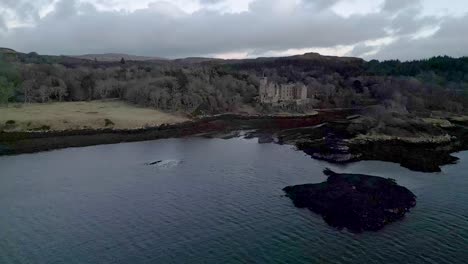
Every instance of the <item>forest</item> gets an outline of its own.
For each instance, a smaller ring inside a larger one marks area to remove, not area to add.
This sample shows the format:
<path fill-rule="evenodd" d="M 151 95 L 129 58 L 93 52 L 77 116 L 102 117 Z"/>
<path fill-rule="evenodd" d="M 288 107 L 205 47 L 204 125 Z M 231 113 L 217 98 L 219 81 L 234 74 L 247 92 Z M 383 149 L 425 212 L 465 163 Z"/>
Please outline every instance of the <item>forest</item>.
<path fill-rule="evenodd" d="M 323 56 L 313 53 L 297 56 L 278 58 L 264 58 L 241 60 L 196 60 L 190 59 L 172 60 L 103 62 L 95 60 L 86 60 L 62 56 L 43 56 L 36 53 L 16 53 L 12 55 L 0 52 L 0 104 L 15 103 L 45 103 L 57 101 L 83 101 L 116 98 L 138 105 L 169 111 L 179 111 L 195 115 L 200 115 L 236 112 L 246 108 L 252 109 L 259 113 L 280 111 L 303 112 L 311 109 L 364 107 L 377 105 L 389 111 L 422 113 L 430 111 L 444 111 L 454 113 L 462 113 L 468 109 L 468 58 L 436 57 L 424 60 L 406 62 L 394 61 L 366 61 L 356 58 L 334 57 Z M 302 83 L 307 86 L 308 102 L 303 105 L 290 104 L 277 107 L 260 103 L 258 99 L 259 79 L 266 76 L 272 81 L 278 83 Z"/>

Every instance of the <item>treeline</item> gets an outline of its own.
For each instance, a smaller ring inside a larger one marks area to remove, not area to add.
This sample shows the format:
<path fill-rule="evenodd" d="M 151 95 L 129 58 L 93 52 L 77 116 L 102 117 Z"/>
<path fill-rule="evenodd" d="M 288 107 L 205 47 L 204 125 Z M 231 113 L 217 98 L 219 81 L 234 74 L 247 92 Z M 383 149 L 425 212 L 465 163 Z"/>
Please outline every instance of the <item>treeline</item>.
<path fill-rule="evenodd" d="M 383 62 L 375 61 L 366 62 L 360 59 L 319 56 L 315 54 L 305 54 L 307 55 L 275 59 L 262 59 L 250 60 L 227 66 L 233 70 L 249 71 L 258 75 L 262 75 L 278 83 L 301 82 L 308 86 L 309 108 L 342 108 L 372 105 L 380 105 L 391 111 L 405 112 L 446 111 L 460 113 L 468 108 L 468 58 L 455 59 L 448 57 L 436 57 L 431 59 L 411 62 L 387 61 Z"/>
<path fill-rule="evenodd" d="M 82 66 L 74 67 L 66 67 L 60 64 L 24 64 L 20 63 L 16 67 L 22 81 L 19 85 L 14 99 L 25 103 L 36 102 L 46 103 L 52 101 L 80 101 L 113 98 L 119 98 L 135 104 L 171 111 L 179 111 L 203 113 L 215 113 L 232 111 L 243 104 L 253 103 L 257 93 L 258 80 L 254 76 L 246 75 L 232 75 L 201 66 L 186 68 L 168 65 L 161 65 L 143 66 L 136 64 L 109 65 L 105 67 L 96 65 L 89 67 Z"/>
<path fill-rule="evenodd" d="M 287 81 L 294 82 L 300 80 L 309 75 L 326 75 L 337 74 L 346 78 L 360 76 L 365 72 L 365 61 L 357 58 L 335 57 L 322 56 L 315 53 L 307 53 L 307 54 L 289 57 L 271 58 L 263 58 L 244 60 L 225 64 L 225 67 L 234 71 L 246 71 L 253 72 L 257 75 L 263 75 L 265 71 L 275 71 L 277 75 L 287 79 Z"/>
<path fill-rule="evenodd" d="M 13 100 L 15 95 L 16 89 L 21 83 L 21 79 L 15 67 L 13 67 L 10 63 L 6 61 L 2 54 L 0 54 L 0 104 L 8 103 L 9 101 Z"/>
<path fill-rule="evenodd" d="M 407 76 L 416 77 L 423 81 L 435 83 L 441 85 L 445 85 L 453 83 L 461 83 L 465 84 L 468 83 L 468 57 L 456 58 L 445 56 L 439 56 L 428 59 L 403 62 L 398 61 L 400 60 L 392 60 L 380 62 L 375 60 L 366 63 L 366 72 L 371 75 L 382 76 Z"/>
<path fill-rule="evenodd" d="M 421 112 L 437 110 L 460 113 L 468 109 L 468 80 L 467 58 L 454 59 L 447 57 L 438 57 L 427 60 L 409 62 L 389 61 L 382 62 L 374 61 L 366 62 L 360 59 L 329 57 L 312 54 L 282 58 L 264 58 L 249 60 L 221 61 L 206 60 L 195 63 L 180 61 L 154 62 L 104 62 L 83 60 L 60 56 L 42 56 L 35 53 L 19 54 L 12 60 L 0 59 L 0 103 L 13 102 L 36 102 L 43 103 L 55 101 L 80 101 L 113 98 L 117 98 L 139 105 L 171 111 L 182 111 L 194 114 L 211 114 L 237 111 L 246 107 L 260 112 L 285 111 L 304 111 L 317 108 L 337 108 L 360 107 L 370 105 L 379 105 L 390 111 L 407 112 Z M 263 77 L 267 77 L 270 81 L 282 84 L 289 83 L 304 83 L 308 89 L 308 103 L 298 105 L 293 102 L 276 106 L 262 104 L 258 101 L 259 81 Z"/>

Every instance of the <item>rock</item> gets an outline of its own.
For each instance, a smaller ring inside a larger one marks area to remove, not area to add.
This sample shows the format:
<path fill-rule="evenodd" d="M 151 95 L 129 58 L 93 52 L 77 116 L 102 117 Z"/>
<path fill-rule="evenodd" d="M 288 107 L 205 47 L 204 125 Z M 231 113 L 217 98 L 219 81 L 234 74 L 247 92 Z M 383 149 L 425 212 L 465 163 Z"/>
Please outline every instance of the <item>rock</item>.
<path fill-rule="evenodd" d="M 330 225 L 339 228 L 346 228 L 352 232 L 375 231 L 382 229 L 385 225 L 403 218 L 405 214 L 412 207 L 416 206 L 416 196 L 406 188 L 396 184 L 395 180 L 373 176 L 357 174 L 338 174 L 328 169 L 323 172 L 329 176 L 326 182 L 315 184 L 310 184 L 294 186 L 289 186 L 283 189 L 286 193 L 287 197 L 291 198 L 295 206 L 301 208 L 307 208 L 316 213 L 322 215 L 323 219 Z"/>
<path fill-rule="evenodd" d="M 144 164 L 148 166 L 156 165 L 162 162 L 162 160 L 158 160 L 158 161 L 147 163 Z"/>
<path fill-rule="evenodd" d="M 274 138 L 270 135 L 264 134 L 266 135 L 260 135 L 258 138 L 258 143 L 261 144 L 273 143 L 274 142 Z"/>
<path fill-rule="evenodd" d="M 361 155 L 360 160 L 376 160 L 394 162 L 398 163 L 404 167 L 414 171 L 427 172 L 440 172 L 443 165 L 453 164 L 457 163 L 458 159 L 450 154 L 459 147 L 457 143 L 451 144 L 444 144 L 414 143 L 410 143 L 399 141 L 387 141 L 385 142 L 369 142 L 365 144 L 354 144 L 350 145 L 351 153 L 355 154 L 360 153 Z"/>
<path fill-rule="evenodd" d="M 441 166 L 457 163 L 458 159 L 450 154 L 455 151 L 466 149 L 468 145 L 462 130 L 457 133 L 461 134 L 456 141 L 450 142 L 409 142 L 396 139 L 388 140 L 351 140 L 347 138 L 342 138 L 328 134 L 322 139 L 305 140 L 294 142 L 298 149 L 315 159 L 322 160 L 333 163 L 342 164 L 364 160 L 375 160 L 393 162 L 398 163 L 404 167 L 414 171 L 427 172 L 441 172 Z"/>
<path fill-rule="evenodd" d="M 159 160 L 154 162 L 149 163 L 145 163 L 145 165 L 149 166 L 153 166 L 159 168 L 172 168 L 177 166 L 183 162 L 180 160 Z"/>

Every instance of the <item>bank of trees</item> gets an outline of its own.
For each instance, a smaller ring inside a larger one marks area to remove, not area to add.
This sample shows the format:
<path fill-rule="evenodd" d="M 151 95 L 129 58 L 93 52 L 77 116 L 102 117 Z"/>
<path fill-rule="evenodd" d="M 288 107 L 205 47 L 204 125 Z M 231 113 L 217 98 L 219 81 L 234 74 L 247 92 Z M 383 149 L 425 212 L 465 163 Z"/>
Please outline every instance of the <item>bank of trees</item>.
<path fill-rule="evenodd" d="M 468 91 L 468 57 L 456 58 L 445 56 L 439 56 L 428 59 L 403 62 L 396 60 L 385 61 L 381 62 L 374 60 L 365 64 L 366 74 L 377 76 L 400 76 L 413 77 L 423 82 L 428 84 L 441 86 L 448 89 L 462 93 Z"/>
<path fill-rule="evenodd" d="M 215 113 L 232 111 L 244 104 L 254 103 L 257 95 L 257 81 L 255 76 L 245 75 L 239 75 L 235 77 L 225 72 L 221 73 L 209 67 L 197 66 L 186 68 L 168 65 L 155 65 L 151 66 L 125 65 L 106 67 L 83 67 L 71 68 L 58 64 L 18 64 L 19 71 L 22 81 L 17 90 L 15 97 L 17 101 L 25 102 L 76 101 L 117 98 L 141 105 L 171 111 L 185 111 L 190 112 L 197 111 L 203 113 Z"/>
<path fill-rule="evenodd" d="M 441 110 L 459 113 L 468 110 L 467 96 L 463 93 L 468 92 L 466 62 L 466 58 L 456 59 L 441 57 L 425 61 L 403 63 L 396 61 L 382 62 L 372 61 L 367 63 L 359 59 L 322 58 L 315 55 L 275 59 L 266 59 L 229 62 L 191 63 L 159 62 L 149 62 L 103 63 L 73 59 L 50 57 L 43 58 L 36 54 L 21 55 L 15 63 L 0 62 L 0 103 L 15 101 L 27 103 L 37 102 L 42 103 L 57 101 L 82 101 L 100 99 L 117 98 L 139 105 L 171 111 L 180 111 L 199 114 L 208 114 L 234 111 L 246 105 L 253 107 L 260 111 L 303 111 L 315 108 L 344 108 L 371 105 L 380 105 L 392 111 L 405 112 L 421 112 L 431 110 Z M 258 100 L 259 82 L 260 77 L 268 77 L 270 81 L 278 83 L 304 83 L 308 90 L 308 102 L 300 106 L 293 104 L 286 104 L 279 108 L 261 104 Z"/>
<path fill-rule="evenodd" d="M 21 81 L 20 77 L 15 66 L 3 58 L 3 54 L 0 54 L 0 104 L 5 104 L 9 102 L 9 101 L 13 101 L 15 96 L 16 88 Z"/>

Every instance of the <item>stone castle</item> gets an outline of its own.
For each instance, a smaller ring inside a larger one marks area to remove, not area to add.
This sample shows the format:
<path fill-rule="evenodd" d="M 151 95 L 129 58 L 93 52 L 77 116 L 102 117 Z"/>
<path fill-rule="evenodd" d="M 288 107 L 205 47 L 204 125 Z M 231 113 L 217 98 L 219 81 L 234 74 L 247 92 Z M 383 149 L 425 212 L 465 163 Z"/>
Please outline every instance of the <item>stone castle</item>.
<path fill-rule="evenodd" d="M 294 102 L 297 104 L 304 104 L 307 100 L 307 87 L 303 84 L 292 83 L 290 84 L 279 84 L 269 81 L 267 77 L 263 77 L 260 81 L 260 87 L 259 91 L 260 99 L 261 103 L 272 104 L 286 104 Z"/>

